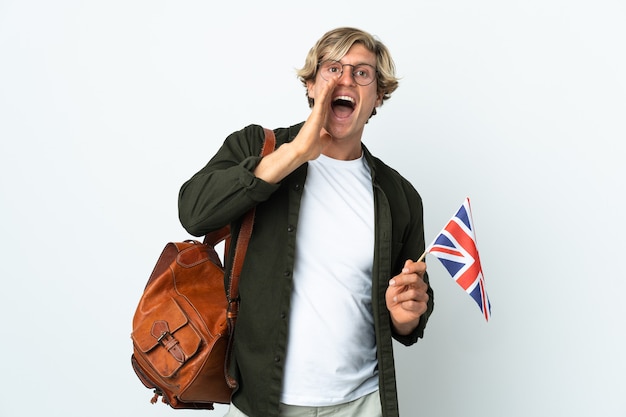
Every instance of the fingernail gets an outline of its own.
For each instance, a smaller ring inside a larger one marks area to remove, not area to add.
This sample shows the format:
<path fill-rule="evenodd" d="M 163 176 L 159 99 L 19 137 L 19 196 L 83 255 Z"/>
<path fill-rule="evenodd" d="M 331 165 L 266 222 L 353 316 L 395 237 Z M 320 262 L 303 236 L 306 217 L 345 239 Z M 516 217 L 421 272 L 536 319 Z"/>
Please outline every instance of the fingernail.
<path fill-rule="evenodd" d="M 391 286 L 394 286 L 395 285 L 395 281 L 396 280 L 392 279 L 389 281 L 389 285 Z"/>

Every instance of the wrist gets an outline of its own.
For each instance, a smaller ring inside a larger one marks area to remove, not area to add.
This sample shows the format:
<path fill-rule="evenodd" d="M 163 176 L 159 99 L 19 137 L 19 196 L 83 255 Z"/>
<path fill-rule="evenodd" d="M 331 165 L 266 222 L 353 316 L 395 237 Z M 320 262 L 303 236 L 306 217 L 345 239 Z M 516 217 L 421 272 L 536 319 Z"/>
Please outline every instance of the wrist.
<path fill-rule="evenodd" d="M 419 323 L 419 319 L 408 323 L 400 323 L 392 318 L 391 322 L 394 331 L 399 335 L 403 336 L 407 336 L 414 332 L 417 327 Z"/>

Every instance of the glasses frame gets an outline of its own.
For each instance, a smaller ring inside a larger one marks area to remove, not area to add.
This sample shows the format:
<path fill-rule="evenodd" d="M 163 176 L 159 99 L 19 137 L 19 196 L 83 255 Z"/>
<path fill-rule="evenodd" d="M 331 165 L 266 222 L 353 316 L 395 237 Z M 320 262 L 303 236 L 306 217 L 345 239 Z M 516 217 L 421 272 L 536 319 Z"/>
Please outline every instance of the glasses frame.
<path fill-rule="evenodd" d="M 319 61 L 317 67 L 321 77 L 327 81 L 331 81 L 325 78 L 321 69 L 322 65 L 326 63 L 335 63 L 341 66 L 341 71 L 336 78 L 341 78 L 344 72 L 343 68 L 346 66 L 352 67 L 352 71 L 350 73 L 355 83 L 360 86 L 367 86 L 372 84 L 378 78 L 378 73 L 377 69 L 373 65 L 365 63 L 360 63 L 355 65 L 351 64 L 344 64 L 337 60 L 327 59 L 328 60 Z M 355 73 L 355 68 L 359 66 L 363 66 L 363 65 L 373 68 L 374 74 L 371 81 L 366 84 L 362 84 L 358 82 Z"/>

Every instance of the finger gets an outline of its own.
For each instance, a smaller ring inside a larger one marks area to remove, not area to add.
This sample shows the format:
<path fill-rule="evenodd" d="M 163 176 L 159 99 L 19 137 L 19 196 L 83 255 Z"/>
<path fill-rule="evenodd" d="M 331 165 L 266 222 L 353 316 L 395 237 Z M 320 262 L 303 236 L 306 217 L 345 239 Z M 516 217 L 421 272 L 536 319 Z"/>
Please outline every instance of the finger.
<path fill-rule="evenodd" d="M 401 303 L 409 301 L 424 302 L 428 302 L 429 296 L 427 292 L 423 290 L 419 289 L 409 289 L 405 291 L 397 294 L 392 298 L 396 302 Z"/>
<path fill-rule="evenodd" d="M 419 278 L 417 274 L 407 273 L 401 273 L 389 281 L 389 286 L 394 287 L 401 287 L 417 283 Z"/>
<path fill-rule="evenodd" d="M 418 316 L 423 314 L 423 313 L 427 311 L 427 304 L 423 302 L 409 301 L 402 303 L 402 308 L 405 310 L 413 312 Z"/>
<path fill-rule="evenodd" d="M 389 283 L 390 286 L 405 286 L 410 285 L 417 286 L 421 287 L 424 283 L 422 275 L 415 273 L 405 273 L 403 272 L 390 280 Z"/>
<path fill-rule="evenodd" d="M 334 89 L 337 84 L 337 79 L 330 79 L 332 80 L 325 81 L 320 92 L 319 100 L 316 100 L 315 105 L 319 104 L 322 108 L 326 109 L 330 103 Z"/>
<path fill-rule="evenodd" d="M 423 262 L 415 262 L 409 259 L 409 260 L 405 261 L 405 263 L 402 272 L 423 274 L 426 270 L 426 264 Z"/>
<path fill-rule="evenodd" d="M 336 84 L 336 81 L 333 80 L 329 81 L 325 81 L 325 83 L 318 92 L 314 100 L 314 104 L 306 124 L 317 133 L 325 124 L 327 115 L 330 108 L 330 104 L 332 97 L 332 92 Z"/>
<path fill-rule="evenodd" d="M 428 306 L 427 307 L 427 302 L 423 301 L 414 300 L 413 298 L 408 300 L 399 300 L 394 302 L 395 306 L 400 308 L 405 311 L 408 311 L 416 313 L 420 315 L 427 310 Z"/>

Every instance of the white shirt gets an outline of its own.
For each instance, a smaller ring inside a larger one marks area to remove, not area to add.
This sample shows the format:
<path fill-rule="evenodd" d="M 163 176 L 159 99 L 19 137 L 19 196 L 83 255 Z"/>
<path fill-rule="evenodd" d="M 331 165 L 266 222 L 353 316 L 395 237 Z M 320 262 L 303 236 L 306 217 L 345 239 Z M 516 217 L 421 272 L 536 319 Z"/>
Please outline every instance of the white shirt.
<path fill-rule="evenodd" d="M 322 155 L 316 160 L 310 161 L 301 203 L 296 242 L 296 252 L 288 345 L 286 358 L 282 402 L 290 405 L 315 406 L 334 405 L 351 401 L 376 390 L 378 386 L 375 334 L 371 302 L 372 268 L 374 249 L 374 206 L 371 174 L 363 157 L 350 161 L 339 161 Z"/>

